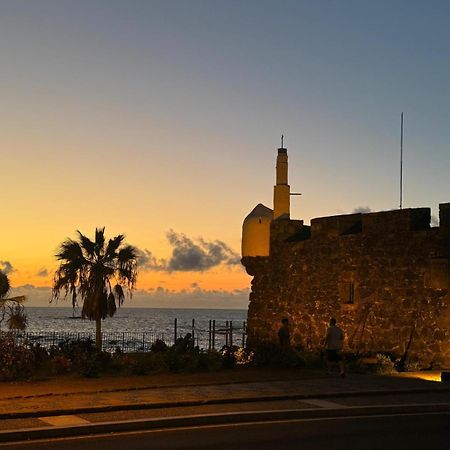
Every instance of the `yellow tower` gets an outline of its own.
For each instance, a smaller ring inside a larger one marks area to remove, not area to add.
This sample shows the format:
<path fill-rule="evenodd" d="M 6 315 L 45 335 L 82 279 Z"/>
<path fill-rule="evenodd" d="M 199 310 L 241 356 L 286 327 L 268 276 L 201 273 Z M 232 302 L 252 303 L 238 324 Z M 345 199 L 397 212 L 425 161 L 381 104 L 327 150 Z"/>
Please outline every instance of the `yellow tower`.
<path fill-rule="evenodd" d="M 253 256 L 268 256 L 270 248 L 270 226 L 273 216 L 272 210 L 262 204 L 258 204 L 244 220 L 242 234 L 242 257 Z"/>
<path fill-rule="evenodd" d="M 287 149 L 283 145 L 283 135 L 281 141 L 281 146 L 278 151 L 276 166 L 276 184 L 274 187 L 274 206 L 273 219 L 290 219 L 290 187 L 288 183 L 288 162 Z"/>

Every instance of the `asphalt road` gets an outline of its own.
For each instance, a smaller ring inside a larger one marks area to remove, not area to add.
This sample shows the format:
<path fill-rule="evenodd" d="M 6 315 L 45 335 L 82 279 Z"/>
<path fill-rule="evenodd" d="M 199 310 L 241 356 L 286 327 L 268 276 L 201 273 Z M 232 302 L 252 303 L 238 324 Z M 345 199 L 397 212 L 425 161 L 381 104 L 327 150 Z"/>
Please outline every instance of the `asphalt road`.
<path fill-rule="evenodd" d="M 245 424 L 161 430 L 135 433 L 113 434 L 91 437 L 85 437 L 5 444 L 0 444 L 0 450 L 104 450 L 165 450 L 169 449 L 186 450 L 212 449 L 217 450 L 264 450 L 268 449 L 335 450 L 396 450 L 403 449 L 450 450 L 450 414 L 389 415 L 364 417 L 336 418 Z"/>

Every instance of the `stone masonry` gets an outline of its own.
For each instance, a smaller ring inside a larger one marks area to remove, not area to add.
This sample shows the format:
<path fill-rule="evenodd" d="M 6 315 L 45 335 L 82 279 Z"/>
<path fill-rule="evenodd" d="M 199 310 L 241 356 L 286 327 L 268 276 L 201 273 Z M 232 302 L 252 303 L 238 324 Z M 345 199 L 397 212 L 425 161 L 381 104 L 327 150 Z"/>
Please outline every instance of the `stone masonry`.
<path fill-rule="evenodd" d="M 387 352 L 402 358 L 408 346 L 408 360 L 417 362 L 424 368 L 432 366 L 450 367 L 450 304 L 449 281 L 450 237 L 450 203 L 440 205 L 440 227 L 430 227 L 430 208 L 407 209 L 373 213 L 344 215 L 313 219 L 309 227 L 301 221 L 283 219 L 273 220 L 270 229 L 270 256 L 243 257 L 242 262 L 248 274 L 253 276 L 248 315 L 249 346 L 265 341 L 276 342 L 281 318 L 288 317 L 291 324 L 293 345 L 312 350 L 321 348 L 329 318 L 334 316 L 346 334 L 346 350 L 353 352 Z"/>

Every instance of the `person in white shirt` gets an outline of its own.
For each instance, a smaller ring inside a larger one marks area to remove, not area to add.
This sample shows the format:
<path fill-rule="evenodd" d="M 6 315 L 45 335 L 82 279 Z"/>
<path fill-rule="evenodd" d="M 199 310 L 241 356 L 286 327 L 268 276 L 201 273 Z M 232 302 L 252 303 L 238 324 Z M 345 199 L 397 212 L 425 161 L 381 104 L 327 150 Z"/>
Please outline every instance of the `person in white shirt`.
<path fill-rule="evenodd" d="M 339 366 L 341 378 L 345 376 L 345 367 L 343 358 L 341 352 L 343 345 L 344 338 L 344 334 L 342 330 L 336 324 L 336 319 L 331 317 L 325 339 L 326 361 L 328 373 L 331 373 L 331 369 L 333 364 L 337 363 Z"/>

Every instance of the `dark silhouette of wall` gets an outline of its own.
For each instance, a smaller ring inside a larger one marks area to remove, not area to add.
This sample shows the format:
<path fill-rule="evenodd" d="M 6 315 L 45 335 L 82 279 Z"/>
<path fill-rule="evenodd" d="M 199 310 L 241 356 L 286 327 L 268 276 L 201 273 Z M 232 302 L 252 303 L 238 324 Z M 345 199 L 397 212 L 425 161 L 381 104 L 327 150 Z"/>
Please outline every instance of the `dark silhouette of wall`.
<path fill-rule="evenodd" d="M 264 341 L 277 342 L 277 332 L 281 317 L 290 317 L 293 344 L 310 349 L 320 349 L 329 318 L 334 316 L 345 332 L 347 350 L 357 352 L 390 352 L 399 358 L 403 356 L 410 340 L 408 355 L 411 361 L 416 360 L 424 367 L 450 364 L 450 304 L 449 281 L 450 237 L 450 203 L 440 205 L 440 227 L 430 227 L 430 208 L 406 209 L 364 214 L 354 214 L 313 219 L 310 226 L 303 225 L 301 221 L 275 220 L 271 222 L 271 247 L 269 257 L 246 257 L 241 260 L 249 275 L 253 276 L 248 317 L 249 346 Z"/>

